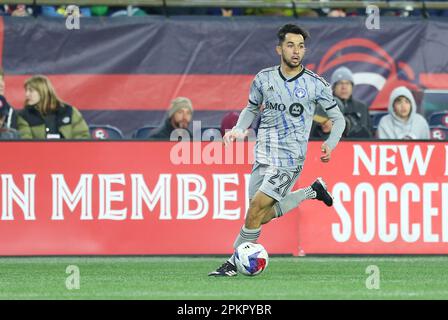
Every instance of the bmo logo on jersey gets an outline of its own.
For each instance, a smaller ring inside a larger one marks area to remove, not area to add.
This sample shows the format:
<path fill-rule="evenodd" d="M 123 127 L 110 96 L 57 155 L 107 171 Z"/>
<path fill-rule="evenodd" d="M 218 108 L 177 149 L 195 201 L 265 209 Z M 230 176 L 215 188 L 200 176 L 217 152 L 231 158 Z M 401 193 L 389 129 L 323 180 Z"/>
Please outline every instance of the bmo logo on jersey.
<path fill-rule="evenodd" d="M 278 104 L 279 103 L 275 103 L 267 102 L 266 106 L 268 109 L 282 111 L 282 112 L 286 110 L 286 106 L 282 103 Z"/>
<path fill-rule="evenodd" d="M 297 117 L 301 116 L 304 110 L 304 107 L 299 103 L 293 103 L 289 108 L 289 112 L 293 117 Z M 281 103 L 275 103 L 267 102 L 266 104 L 266 108 L 271 110 L 275 110 L 283 112 L 287 110 L 285 104 Z"/>

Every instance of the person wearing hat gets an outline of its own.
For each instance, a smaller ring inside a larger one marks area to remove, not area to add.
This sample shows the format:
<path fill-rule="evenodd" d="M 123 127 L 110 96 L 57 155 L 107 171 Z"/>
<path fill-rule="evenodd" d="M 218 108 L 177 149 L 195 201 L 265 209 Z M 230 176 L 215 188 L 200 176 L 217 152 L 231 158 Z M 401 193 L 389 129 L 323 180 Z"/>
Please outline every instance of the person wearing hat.
<path fill-rule="evenodd" d="M 342 66 L 335 70 L 331 78 L 331 83 L 334 97 L 346 119 L 347 124 L 350 129 L 347 133 L 348 138 L 372 138 L 372 126 L 368 108 L 364 103 L 353 98 L 354 78 L 352 72 L 346 67 Z"/>
<path fill-rule="evenodd" d="M 167 113 L 167 117 L 160 127 L 157 128 L 149 134 L 148 139 L 153 140 L 165 140 L 169 141 L 171 136 L 172 132 L 177 129 L 182 129 L 188 134 L 191 139 L 192 135 L 188 128 L 188 127 L 192 120 L 193 111 L 193 107 L 191 102 L 189 98 L 183 97 L 178 97 L 172 101 Z"/>

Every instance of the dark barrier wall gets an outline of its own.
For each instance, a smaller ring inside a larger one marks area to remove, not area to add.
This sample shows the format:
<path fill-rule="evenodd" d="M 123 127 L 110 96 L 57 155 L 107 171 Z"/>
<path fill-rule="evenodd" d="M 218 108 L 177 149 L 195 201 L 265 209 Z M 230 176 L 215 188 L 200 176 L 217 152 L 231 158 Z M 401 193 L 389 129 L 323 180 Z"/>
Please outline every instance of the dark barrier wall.
<path fill-rule="evenodd" d="M 274 18 L 243 18 L 237 19 L 132 17 L 103 19 L 97 18 L 81 19 L 80 30 L 67 30 L 64 19 L 6 17 L 1 20 L 2 50 L 2 64 L 7 75 L 7 98 L 18 108 L 24 103 L 23 82 L 29 75 L 39 73 L 50 75 L 61 97 L 82 110 L 96 123 L 112 122 L 110 110 L 127 110 L 127 114 L 116 114 L 116 123 L 130 130 L 131 123 L 137 127 L 145 122 L 159 122 L 163 114 L 159 112 L 156 119 L 151 119 L 148 110 L 165 110 L 172 98 L 181 95 L 190 97 L 196 110 L 204 112 L 231 109 L 240 109 L 246 104 L 250 82 L 259 70 L 280 63 L 275 51 L 277 29 L 286 22 L 298 22 L 311 32 L 305 66 L 329 79 L 333 71 L 343 64 L 354 70 L 357 86 L 355 95 L 375 109 L 385 109 L 391 89 L 399 85 L 406 85 L 410 88 L 448 88 L 448 22 L 440 20 L 404 19 L 381 17 L 379 30 L 367 30 L 364 18 L 294 20 Z M 211 121 L 219 122 L 211 116 Z"/>

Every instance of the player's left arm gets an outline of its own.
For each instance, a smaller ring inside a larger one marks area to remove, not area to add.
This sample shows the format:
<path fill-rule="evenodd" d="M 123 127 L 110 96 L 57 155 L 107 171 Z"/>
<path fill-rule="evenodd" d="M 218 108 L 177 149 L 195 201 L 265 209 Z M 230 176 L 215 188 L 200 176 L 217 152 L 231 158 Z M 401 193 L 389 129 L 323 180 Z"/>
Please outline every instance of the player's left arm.
<path fill-rule="evenodd" d="M 333 96 L 331 88 L 329 84 L 322 82 L 321 93 L 317 98 L 317 102 L 325 111 L 332 122 L 332 129 L 328 138 L 322 145 L 321 148 L 322 153 L 321 160 L 323 162 L 327 162 L 330 160 L 332 149 L 333 151 L 340 140 L 345 129 L 346 124 L 345 119 L 336 102 Z"/>
<path fill-rule="evenodd" d="M 260 111 L 260 106 L 263 100 L 263 94 L 261 89 L 261 85 L 260 74 L 257 74 L 253 81 L 251 85 L 249 97 L 247 105 L 242 111 L 235 126 L 230 131 L 225 134 L 223 139 L 225 145 L 227 145 L 238 137 L 244 137 L 246 129 L 248 129 Z"/>
<path fill-rule="evenodd" d="M 252 82 L 250 89 L 249 97 L 247 105 L 242 111 L 240 115 L 236 125 L 235 125 L 234 129 L 242 133 L 250 126 L 258 114 L 260 110 L 259 108 L 263 100 L 263 95 L 261 81 L 261 76 L 259 72 Z"/>

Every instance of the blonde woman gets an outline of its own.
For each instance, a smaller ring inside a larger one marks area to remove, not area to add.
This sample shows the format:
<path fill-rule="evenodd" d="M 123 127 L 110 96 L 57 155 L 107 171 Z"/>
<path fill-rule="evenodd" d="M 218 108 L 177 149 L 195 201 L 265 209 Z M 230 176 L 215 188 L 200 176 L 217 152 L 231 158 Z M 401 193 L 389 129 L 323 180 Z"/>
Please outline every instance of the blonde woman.
<path fill-rule="evenodd" d="M 40 75 L 31 77 L 24 83 L 26 100 L 24 109 L 20 111 L 18 118 L 18 129 L 22 139 L 89 139 L 90 135 L 88 126 L 81 114 L 76 108 L 65 103 L 59 99 L 51 83 L 47 77 Z"/>

